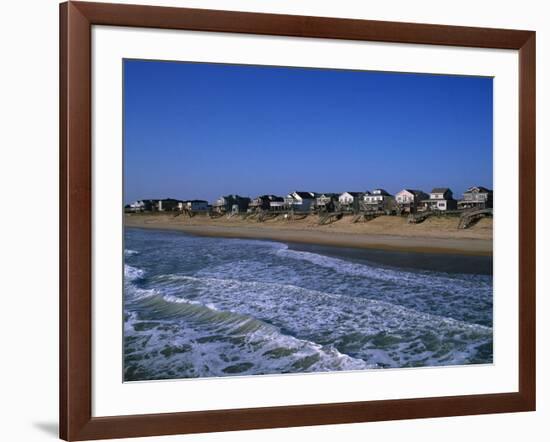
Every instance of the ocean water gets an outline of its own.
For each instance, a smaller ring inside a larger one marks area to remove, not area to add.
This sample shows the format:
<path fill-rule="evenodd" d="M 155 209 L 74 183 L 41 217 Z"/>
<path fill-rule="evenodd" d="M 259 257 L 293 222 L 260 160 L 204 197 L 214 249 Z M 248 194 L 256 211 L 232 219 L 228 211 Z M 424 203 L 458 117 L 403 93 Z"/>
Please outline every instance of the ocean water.
<path fill-rule="evenodd" d="M 126 381 L 224 376 L 333 371 L 492 363 L 493 353 L 491 259 L 486 258 L 416 255 L 381 251 L 363 251 L 307 246 L 296 246 L 268 241 L 199 237 L 176 232 L 125 228 L 124 338 L 124 377 Z"/>

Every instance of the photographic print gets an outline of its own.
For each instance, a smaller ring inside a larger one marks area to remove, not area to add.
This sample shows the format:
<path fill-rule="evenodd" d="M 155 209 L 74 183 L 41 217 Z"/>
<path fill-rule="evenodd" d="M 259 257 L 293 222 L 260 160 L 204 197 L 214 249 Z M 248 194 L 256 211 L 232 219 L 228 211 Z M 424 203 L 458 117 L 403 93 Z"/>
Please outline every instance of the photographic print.
<path fill-rule="evenodd" d="M 412 368 L 493 363 L 493 78 L 484 77 L 125 59 L 123 63 L 124 105 L 124 381 L 131 381 Z"/>

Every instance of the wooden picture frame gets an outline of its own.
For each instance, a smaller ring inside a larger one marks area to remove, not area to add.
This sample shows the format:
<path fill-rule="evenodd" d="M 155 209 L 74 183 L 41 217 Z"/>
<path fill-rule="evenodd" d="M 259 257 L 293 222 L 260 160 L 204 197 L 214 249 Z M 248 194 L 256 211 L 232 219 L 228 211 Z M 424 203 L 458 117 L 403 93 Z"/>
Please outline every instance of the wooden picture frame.
<path fill-rule="evenodd" d="M 345 423 L 526 411 L 535 410 L 535 76 L 535 32 L 524 31 L 283 15 L 96 3 L 67 2 L 60 5 L 60 437 L 66 440 L 99 439 Z M 341 403 L 123 416 L 92 417 L 92 274 L 91 270 L 92 224 L 91 65 L 91 25 L 103 25 L 337 39 L 519 50 L 519 180 L 520 184 L 519 257 L 519 391 L 507 393 Z"/>

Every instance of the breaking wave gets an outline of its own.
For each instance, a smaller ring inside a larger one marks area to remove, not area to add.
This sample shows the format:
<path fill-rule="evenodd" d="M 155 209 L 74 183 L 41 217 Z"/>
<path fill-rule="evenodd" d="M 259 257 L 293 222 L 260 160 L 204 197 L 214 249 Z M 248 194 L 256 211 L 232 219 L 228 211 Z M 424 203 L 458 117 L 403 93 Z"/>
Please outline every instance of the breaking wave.
<path fill-rule="evenodd" d="M 126 241 L 139 251 L 155 239 L 157 246 L 125 257 L 125 380 L 134 380 L 368 369 L 377 368 L 492 363 L 492 278 L 481 275 L 456 275 L 423 271 L 416 272 L 353 262 L 312 253 L 291 250 L 283 244 L 261 241 L 228 240 L 192 237 L 166 232 L 128 232 Z"/>

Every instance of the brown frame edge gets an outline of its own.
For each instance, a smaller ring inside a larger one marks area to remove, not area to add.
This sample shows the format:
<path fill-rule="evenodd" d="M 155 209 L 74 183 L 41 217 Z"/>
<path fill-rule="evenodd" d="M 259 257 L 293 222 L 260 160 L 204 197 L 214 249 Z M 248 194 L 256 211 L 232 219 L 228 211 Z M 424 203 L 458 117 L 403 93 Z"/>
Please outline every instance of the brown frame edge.
<path fill-rule="evenodd" d="M 534 411 L 536 405 L 535 328 L 535 90 L 535 32 L 510 30 L 329 18 L 99 3 L 67 2 L 60 5 L 60 333 L 60 438 L 67 440 L 84 440 L 331 424 L 525 411 Z M 520 191 L 524 196 L 520 203 L 519 355 L 519 392 L 478 395 L 327 404 L 105 417 L 92 417 L 91 262 L 91 25 L 108 25 L 305 37 L 510 49 L 519 51 L 519 99 Z"/>

